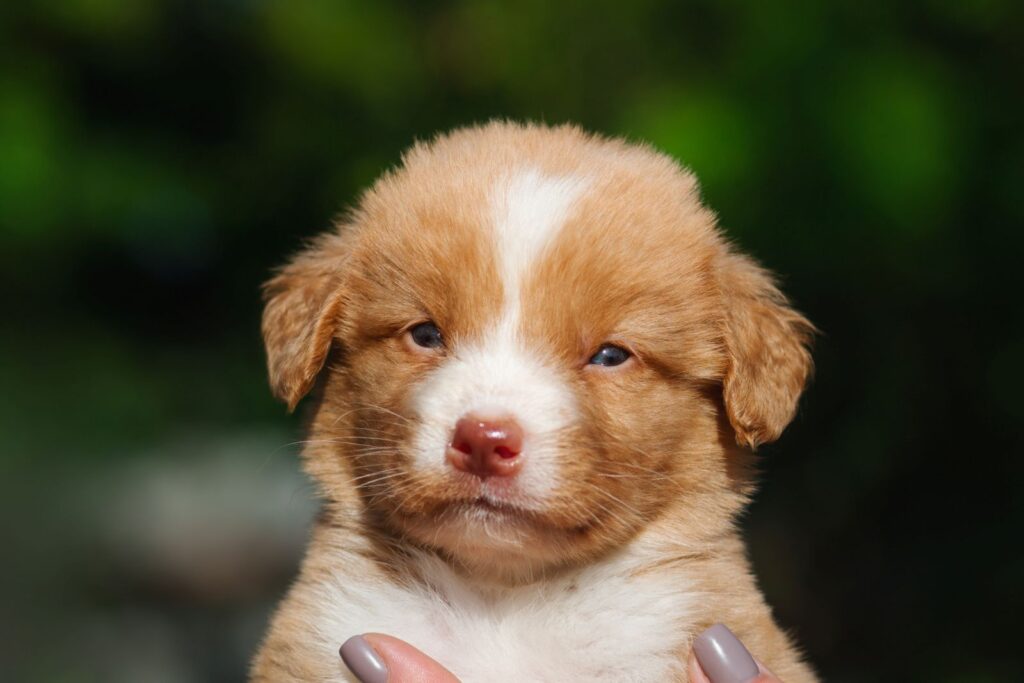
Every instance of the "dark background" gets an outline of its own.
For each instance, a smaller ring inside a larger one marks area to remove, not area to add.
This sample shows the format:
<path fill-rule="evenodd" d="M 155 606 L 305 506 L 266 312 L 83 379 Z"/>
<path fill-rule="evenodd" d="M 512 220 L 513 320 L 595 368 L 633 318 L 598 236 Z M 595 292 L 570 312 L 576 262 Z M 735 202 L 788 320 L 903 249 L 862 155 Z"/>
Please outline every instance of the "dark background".
<path fill-rule="evenodd" d="M 785 290 L 821 329 L 817 374 L 796 421 L 778 444 L 764 449 L 764 489 L 744 522 L 767 597 L 827 680 L 1020 681 L 1022 466 L 1024 319 L 1019 283 L 1024 232 L 1024 4 L 1009 0 L 898 2 L 442 2 L 56 0 L 0 6 L 0 536 L 0 657 L 7 681 L 241 681 L 270 609 L 295 572 L 313 503 L 296 461 L 299 423 L 268 395 L 259 331 L 259 283 L 306 238 L 318 232 L 417 137 L 493 117 L 578 122 L 588 128 L 652 142 L 695 169 L 722 223 L 740 245 L 782 275 Z"/>

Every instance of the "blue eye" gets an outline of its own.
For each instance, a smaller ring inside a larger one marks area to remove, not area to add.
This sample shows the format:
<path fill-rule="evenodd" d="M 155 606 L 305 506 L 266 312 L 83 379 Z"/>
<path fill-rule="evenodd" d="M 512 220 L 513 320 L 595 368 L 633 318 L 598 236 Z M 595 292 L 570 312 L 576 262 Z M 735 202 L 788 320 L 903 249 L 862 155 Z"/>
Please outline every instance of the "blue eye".
<path fill-rule="evenodd" d="M 444 341 L 441 333 L 437 326 L 431 322 L 424 322 L 413 327 L 408 331 L 413 342 L 419 346 L 433 349 L 443 347 Z"/>
<path fill-rule="evenodd" d="M 620 347 L 609 344 L 605 344 L 599 348 L 597 352 L 589 359 L 589 364 L 608 367 L 618 366 L 627 361 L 631 356 L 630 352 Z"/>

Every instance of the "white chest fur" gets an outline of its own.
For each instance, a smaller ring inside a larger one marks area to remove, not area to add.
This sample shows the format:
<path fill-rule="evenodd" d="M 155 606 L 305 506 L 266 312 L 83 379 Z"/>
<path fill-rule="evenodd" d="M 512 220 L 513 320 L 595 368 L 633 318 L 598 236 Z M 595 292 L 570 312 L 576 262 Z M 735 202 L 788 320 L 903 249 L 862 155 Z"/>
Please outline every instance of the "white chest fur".
<path fill-rule="evenodd" d="M 380 578 L 335 576 L 315 588 L 316 613 L 310 625 L 328 655 L 336 659 L 337 645 L 356 633 L 383 632 L 407 640 L 442 662 L 466 683 L 481 681 L 661 681 L 674 679 L 681 669 L 680 658 L 687 640 L 694 593 L 683 579 L 660 572 L 632 575 L 637 563 L 627 553 L 567 575 L 515 589 L 483 589 L 458 576 L 436 558 L 421 558 L 418 567 L 427 581 L 405 586 Z"/>

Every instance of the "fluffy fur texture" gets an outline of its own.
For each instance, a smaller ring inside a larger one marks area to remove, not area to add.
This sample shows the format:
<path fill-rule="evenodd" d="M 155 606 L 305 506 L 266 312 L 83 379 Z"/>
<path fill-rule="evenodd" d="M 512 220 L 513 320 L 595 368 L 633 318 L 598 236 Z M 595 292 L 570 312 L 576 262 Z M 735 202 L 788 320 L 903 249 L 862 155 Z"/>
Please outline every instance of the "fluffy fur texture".
<path fill-rule="evenodd" d="M 353 634 L 379 630 L 410 641 L 467 681 L 683 681 L 691 639 L 714 621 L 726 622 L 765 663 L 789 683 L 815 680 L 763 604 L 734 524 L 753 489 L 752 448 L 777 438 L 791 419 L 811 367 L 808 345 L 814 328 L 789 306 L 766 272 L 724 242 L 712 213 L 700 204 L 695 180 L 672 160 L 650 149 L 586 134 L 575 128 L 494 123 L 452 133 L 408 150 L 399 169 L 382 177 L 361 199 L 358 209 L 300 254 L 267 284 L 263 327 L 273 390 L 292 407 L 317 384 L 305 464 L 326 500 L 300 575 L 280 608 L 253 666 L 255 681 L 348 681 L 336 648 Z M 445 455 L 456 422 L 465 414 L 513 416 L 524 429 L 520 476 L 480 479 L 447 466 Z M 634 355 L 619 367 L 600 367 L 586 362 L 604 342 L 625 347 Z M 442 331 L 444 347 L 429 350 L 411 343 L 408 330 L 430 320 Z"/>

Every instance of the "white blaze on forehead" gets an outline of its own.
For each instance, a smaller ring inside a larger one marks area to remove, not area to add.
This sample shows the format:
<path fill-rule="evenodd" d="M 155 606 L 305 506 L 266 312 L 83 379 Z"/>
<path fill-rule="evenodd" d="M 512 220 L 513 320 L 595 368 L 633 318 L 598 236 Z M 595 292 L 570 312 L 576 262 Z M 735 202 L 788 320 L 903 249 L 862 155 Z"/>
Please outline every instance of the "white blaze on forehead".
<path fill-rule="evenodd" d="M 507 497 L 526 507 L 543 499 L 558 483 L 557 431 L 569 425 L 576 412 L 572 392 L 533 349 L 527 347 L 519 335 L 522 284 L 570 215 L 573 205 L 586 187 L 585 179 L 571 176 L 551 177 L 531 169 L 503 178 L 491 192 L 491 215 L 496 259 L 500 267 L 504 296 L 502 312 L 483 339 L 472 346 L 452 349 L 454 355 L 418 386 L 411 398 L 422 423 L 414 448 L 419 466 L 437 471 L 446 467 L 444 453 L 457 420 L 470 412 L 482 417 L 508 415 L 519 421 L 524 430 L 524 465 Z"/>
<path fill-rule="evenodd" d="M 575 176 L 549 176 L 530 169 L 502 179 L 494 188 L 491 199 L 492 218 L 495 237 L 497 258 L 500 265 L 505 296 L 504 323 L 514 325 L 518 316 L 522 284 L 528 272 L 537 262 L 544 249 L 561 230 L 573 205 L 586 187 L 586 179 Z"/>

